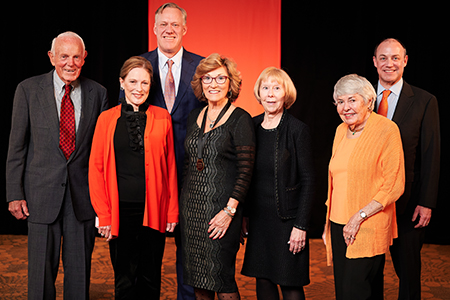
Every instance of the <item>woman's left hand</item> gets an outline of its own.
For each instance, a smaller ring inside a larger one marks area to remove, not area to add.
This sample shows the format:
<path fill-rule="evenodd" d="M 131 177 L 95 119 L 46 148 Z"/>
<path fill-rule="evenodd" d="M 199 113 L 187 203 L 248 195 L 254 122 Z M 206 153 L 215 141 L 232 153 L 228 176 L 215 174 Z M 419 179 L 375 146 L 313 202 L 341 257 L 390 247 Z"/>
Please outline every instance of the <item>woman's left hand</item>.
<path fill-rule="evenodd" d="M 166 230 L 168 232 L 172 232 L 170 233 L 174 232 L 175 228 L 176 227 L 178 223 L 167 223 Z"/>
<path fill-rule="evenodd" d="M 343 236 L 345 240 L 346 245 L 348 246 L 353 244 L 356 238 L 356 236 L 360 228 L 361 222 L 361 218 L 359 213 L 355 213 L 349 220 L 348 223 L 344 226 L 343 231 Z"/>
<path fill-rule="evenodd" d="M 291 232 L 290 238 L 288 242 L 289 246 L 289 251 L 293 253 L 294 255 L 300 252 L 305 249 L 306 245 L 306 231 L 293 227 L 292 231 Z"/>
<path fill-rule="evenodd" d="M 232 219 L 225 211 L 221 210 L 219 213 L 214 216 L 214 217 L 209 223 L 208 233 L 210 234 L 209 237 L 214 239 L 218 239 L 222 238 L 225 234 L 232 220 Z"/>

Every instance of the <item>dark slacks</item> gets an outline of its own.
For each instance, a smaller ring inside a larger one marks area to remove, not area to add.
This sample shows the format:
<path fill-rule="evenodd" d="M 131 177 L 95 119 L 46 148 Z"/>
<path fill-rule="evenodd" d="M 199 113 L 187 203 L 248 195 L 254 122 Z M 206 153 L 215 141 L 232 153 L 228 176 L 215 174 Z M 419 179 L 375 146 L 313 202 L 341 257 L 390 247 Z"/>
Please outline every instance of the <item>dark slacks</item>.
<path fill-rule="evenodd" d="M 159 299 L 160 297 L 162 259 L 165 245 L 165 234 L 158 231 L 142 225 L 143 221 L 144 204 L 137 204 L 120 202 L 120 218 L 119 237 L 110 241 L 110 252 L 111 260 L 115 275 L 115 299 Z"/>
<path fill-rule="evenodd" d="M 421 254 L 420 254 L 425 238 L 425 228 L 421 228 L 415 229 L 414 226 L 418 223 L 411 221 L 413 213 L 411 212 L 398 217 L 398 238 L 394 240 L 393 244 L 390 248 L 391 255 L 395 271 L 399 279 L 399 300 L 421 300 Z"/>
<path fill-rule="evenodd" d="M 183 273 L 183 257 L 182 253 L 183 251 L 181 239 L 180 226 L 176 226 L 174 233 L 175 240 L 176 244 L 176 261 L 177 283 L 177 300 L 195 300 L 194 287 L 184 284 Z"/>
<path fill-rule="evenodd" d="M 345 257 L 347 247 L 343 235 L 343 225 L 338 224 L 331 222 L 331 233 L 335 286 L 336 300 L 346 300 L 383 299 L 384 289 L 384 279 L 383 274 L 385 262 L 385 256 L 384 254 L 366 258 L 349 259 Z"/>
<path fill-rule="evenodd" d="M 59 265 L 61 248 L 62 245 L 62 260 L 64 271 L 64 299 L 89 299 L 89 292 L 91 265 L 91 258 L 95 240 L 95 234 L 94 219 L 80 223 L 75 217 L 69 192 L 66 192 L 66 196 L 60 214 L 55 222 L 51 224 L 40 224 L 28 222 L 28 299 L 56 299 L 56 295 L 55 282 L 57 277 Z"/>

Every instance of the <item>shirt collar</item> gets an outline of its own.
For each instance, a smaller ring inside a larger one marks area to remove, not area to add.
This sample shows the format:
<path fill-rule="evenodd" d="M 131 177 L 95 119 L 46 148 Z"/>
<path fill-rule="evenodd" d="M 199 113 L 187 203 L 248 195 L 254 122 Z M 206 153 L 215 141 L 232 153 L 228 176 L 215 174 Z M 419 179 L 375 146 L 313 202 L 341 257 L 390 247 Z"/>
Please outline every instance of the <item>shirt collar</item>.
<path fill-rule="evenodd" d="M 174 63 L 175 66 L 178 67 L 181 65 L 181 62 L 183 54 L 183 48 L 182 46 L 175 56 L 171 57 L 173 58 L 169 58 L 162 53 L 158 47 L 158 61 L 160 69 L 164 68 L 168 60 L 171 59 Z"/>
<path fill-rule="evenodd" d="M 392 93 L 398 97 L 399 96 L 402 89 L 403 83 L 403 78 L 401 78 L 398 82 L 389 88 L 389 89 Z M 383 94 L 381 93 L 386 89 L 380 84 L 382 83 L 378 82 L 377 89 L 377 95 Z"/>
<path fill-rule="evenodd" d="M 53 74 L 53 80 L 55 91 L 58 93 L 64 92 L 64 88 L 65 84 L 62 80 L 58 75 L 56 71 L 54 71 Z M 72 92 L 73 91 L 79 87 L 79 79 L 77 79 L 77 80 L 71 83 L 72 88 Z"/>

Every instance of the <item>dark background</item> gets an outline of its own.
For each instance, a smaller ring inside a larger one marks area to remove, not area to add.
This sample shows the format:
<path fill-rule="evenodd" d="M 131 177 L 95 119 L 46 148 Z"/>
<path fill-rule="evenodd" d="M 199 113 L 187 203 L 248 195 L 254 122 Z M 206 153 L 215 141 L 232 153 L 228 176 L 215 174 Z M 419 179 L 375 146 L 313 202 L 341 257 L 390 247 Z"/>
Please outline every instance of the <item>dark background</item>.
<path fill-rule="evenodd" d="M 449 135 L 449 125 L 445 121 L 444 112 L 450 108 L 444 91 L 449 83 L 447 72 L 449 60 L 444 50 L 448 43 L 445 39 L 450 28 L 448 17 L 444 16 L 444 4 L 435 5 L 431 2 L 410 4 L 406 8 L 391 1 L 383 7 L 379 4 L 352 6 L 304 3 L 300 1 L 282 1 L 282 50 L 281 65 L 293 79 L 298 91 L 298 99 L 289 111 L 310 126 L 313 138 L 314 158 L 318 177 L 316 199 L 309 237 L 320 237 L 323 229 L 327 186 L 327 170 L 335 129 L 341 121 L 332 102 L 333 87 L 337 80 L 346 74 L 355 73 L 366 77 L 373 83 L 377 83 L 377 73 L 372 61 L 372 57 L 375 45 L 384 38 L 393 37 L 402 41 L 407 48 L 409 59 L 404 76 L 405 81 L 428 91 L 437 97 L 440 109 L 442 145 L 440 185 L 438 203 L 427 231 L 427 241 L 431 243 L 450 244 L 450 230 L 446 219 L 450 208 L 450 201 L 443 192 L 450 179 L 444 167 L 449 165 L 449 144 L 444 141 Z M 53 38 L 64 31 L 74 31 L 84 39 L 88 53 L 82 75 L 95 80 L 107 88 L 111 105 L 117 103 L 119 86 L 118 75 L 122 63 L 131 56 L 146 52 L 148 43 L 148 14 L 147 1 L 93 1 L 85 6 L 82 1 L 73 4 L 43 5 L 42 2 L 25 6 L 20 3 L 9 4 L 3 13 L 0 32 L 2 37 L 1 58 L 1 75 L 3 108 L 1 114 L 1 124 L 0 167 L 4 171 L 8 144 L 13 96 L 17 84 L 27 78 L 48 72 L 52 69 L 47 54 Z M 26 222 L 15 220 L 8 211 L 6 202 L 0 208 L 0 234 L 27 234 Z M 0 176 L 0 194 L 5 195 L 5 171 Z"/>

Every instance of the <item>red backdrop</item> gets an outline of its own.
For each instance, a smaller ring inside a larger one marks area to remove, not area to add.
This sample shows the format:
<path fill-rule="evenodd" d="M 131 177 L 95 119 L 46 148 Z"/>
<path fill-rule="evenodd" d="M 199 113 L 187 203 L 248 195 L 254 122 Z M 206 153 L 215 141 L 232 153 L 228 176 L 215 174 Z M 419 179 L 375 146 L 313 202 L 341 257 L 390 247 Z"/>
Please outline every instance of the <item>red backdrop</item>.
<path fill-rule="evenodd" d="M 189 51 L 205 56 L 215 52 L 234 59 L 242 76 L 242 91 L 235 104 L 243 108 L 253 116 L 257 115 L 263 111 L 262 107 L 256 100 L 253 94 L 254 84 L 262 70 L 269 66 L 280 67 L 281 53 L 281 0 L 261 0 L 257 1 L 235 0 L 220 1 L 200 0 L 177 0 L 176 3 L 187 11 L 187 32 L 183 39 L 183 47 Z M 157 46 L 156 38 L 153 32 L 154 22 L 154 15 L 158 7 L 168 0 L 149 0 L 149 50 L 154 50 Z"/>

